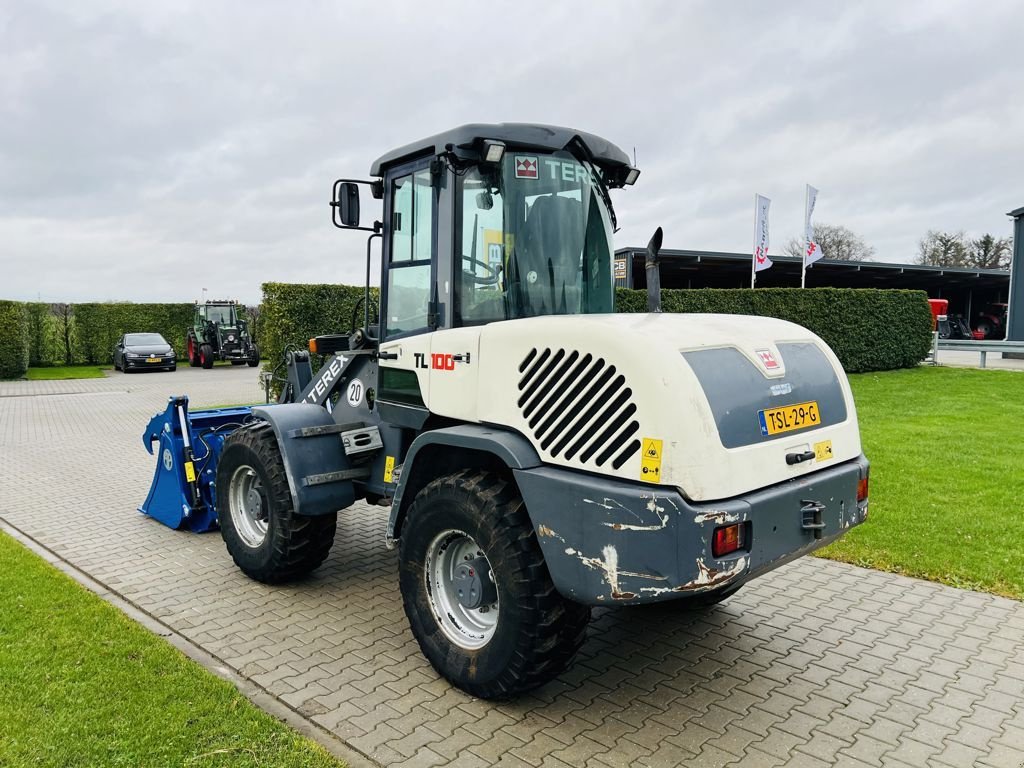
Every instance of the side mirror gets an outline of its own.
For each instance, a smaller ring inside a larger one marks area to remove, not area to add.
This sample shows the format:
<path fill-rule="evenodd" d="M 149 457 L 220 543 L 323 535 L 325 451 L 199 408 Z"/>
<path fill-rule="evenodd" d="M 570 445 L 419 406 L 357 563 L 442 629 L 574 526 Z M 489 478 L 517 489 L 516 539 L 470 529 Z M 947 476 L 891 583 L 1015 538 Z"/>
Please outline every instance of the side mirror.
<path fill-rule="evenodd" d="M 358 184 L 351 182 L 344 182 L 340 181 L 335 183 L 334 194 L 334 199 L 331 204 L 334 209 L 335 225 L 341 227 L 358 227 L 360 217 Z"/>

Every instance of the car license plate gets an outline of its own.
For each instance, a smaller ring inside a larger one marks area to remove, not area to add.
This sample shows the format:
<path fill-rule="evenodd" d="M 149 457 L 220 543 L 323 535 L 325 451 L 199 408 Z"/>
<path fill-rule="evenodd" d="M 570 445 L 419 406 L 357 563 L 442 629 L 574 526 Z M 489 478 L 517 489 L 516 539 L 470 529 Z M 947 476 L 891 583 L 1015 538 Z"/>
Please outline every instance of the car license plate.
<path fill-rule="evenodd" d="M 761 433 L 764 437 L 791 431 L 821 425 L 820 411 L 816 401 L 801 403 L 758 411 Z"/>
<path fill-rule="evenodd" d="M 147 363 L 158 363 L 162 360 L 158 357 L 154 357 L 152 356 L 147 358 Z"/>

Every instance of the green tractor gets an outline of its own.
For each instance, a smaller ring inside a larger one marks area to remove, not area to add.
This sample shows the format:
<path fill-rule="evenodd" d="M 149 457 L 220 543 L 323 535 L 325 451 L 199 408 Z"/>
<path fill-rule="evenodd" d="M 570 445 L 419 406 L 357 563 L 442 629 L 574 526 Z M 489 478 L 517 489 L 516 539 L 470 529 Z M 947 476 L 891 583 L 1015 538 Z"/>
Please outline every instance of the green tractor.
<path fill-rule="evenodd" d="M 187 331 L 187 353 L 190 366 L 211 369 L 215 360 L 228 360 L 234 365 L 248 364 L 251 368 L 259 365 L 259 350 L 249 330 L 247 321 L 243 317 L 244 307 L 231 300 L 196 302 L 192 327 Z"/>

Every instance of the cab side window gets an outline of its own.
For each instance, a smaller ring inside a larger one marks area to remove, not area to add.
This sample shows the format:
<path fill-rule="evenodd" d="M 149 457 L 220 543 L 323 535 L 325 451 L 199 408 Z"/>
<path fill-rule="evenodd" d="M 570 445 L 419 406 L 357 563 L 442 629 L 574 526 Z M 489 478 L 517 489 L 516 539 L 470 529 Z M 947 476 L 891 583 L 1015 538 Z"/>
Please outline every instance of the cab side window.
<path fill-rule="evenodd" d="M 429 171 L 424 169 L 392 180 L 391 188 L 391 215 L 392 241 L 388 272 L 386 320 L 386 338 L 427 329 L 431 276 L 431 259 L 434 236 L 434 192 Z"/>

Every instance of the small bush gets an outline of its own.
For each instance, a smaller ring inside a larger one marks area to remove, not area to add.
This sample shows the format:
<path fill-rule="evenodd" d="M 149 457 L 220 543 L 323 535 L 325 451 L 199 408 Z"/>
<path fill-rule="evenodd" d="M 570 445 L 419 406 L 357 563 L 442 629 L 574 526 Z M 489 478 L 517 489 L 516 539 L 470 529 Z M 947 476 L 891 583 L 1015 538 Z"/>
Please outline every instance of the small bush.
<path fill-rule="evenodd" d="M 834 351 L 848 373 L 913 367 L 923 360 L 931 347 L 932 321 L 926 293 L 922 291 L 900 290 L 817 288 L 811 289 L 767 288 L 763 289 L 666 289 L 662 291 L 662 307 L 664 312 L 737 314 L 767 316 L 791 321 L 807 328 L 822 338 Z M 646 312 L 646 290 L 618 289 L 617 294 L 617 312 Z"/>
<path fill-rule="evenodd" d="M 25 303 L 0 300 L 0 379 L 11 379 L 23 377 L 29 365 L 30 343 L 28 316 Z"/>

